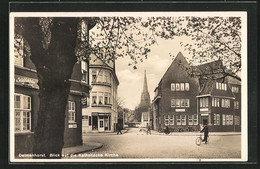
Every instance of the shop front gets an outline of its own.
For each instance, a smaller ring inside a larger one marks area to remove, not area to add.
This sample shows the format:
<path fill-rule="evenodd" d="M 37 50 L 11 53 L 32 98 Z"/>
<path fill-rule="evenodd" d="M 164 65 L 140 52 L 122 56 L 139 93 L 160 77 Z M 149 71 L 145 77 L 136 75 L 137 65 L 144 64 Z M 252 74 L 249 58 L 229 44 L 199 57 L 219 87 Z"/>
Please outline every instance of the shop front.
<path fill-rule="evenodd" d="M 111 131 L 111 113 L 100 113 L 92 112 L 92 131 L 104 132 L 108 132 Z"/>

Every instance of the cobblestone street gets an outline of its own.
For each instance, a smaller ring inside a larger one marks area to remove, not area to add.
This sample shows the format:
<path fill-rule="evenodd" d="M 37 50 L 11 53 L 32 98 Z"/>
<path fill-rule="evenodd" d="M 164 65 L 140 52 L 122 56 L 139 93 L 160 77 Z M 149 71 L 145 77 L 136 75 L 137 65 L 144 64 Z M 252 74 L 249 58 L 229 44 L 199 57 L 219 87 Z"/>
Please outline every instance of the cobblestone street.
<path fill-rule="evenodd" d="M 119 158 L 193 158 L 197 159 L 206 158 L 241 158 L 241 135 L 214 135 L 210 136 L 210 141 L 208 145 L 203 143 L 199 146 L 195 145 L 195 140 L 199 135 L 180 135 L 170 135 L 156 134 L 152 131 L 152 135 L 140 134 L 138 136 L 138 128 L 130 128 L 127 133 L 121 135 L 117 135 L 114 133 L 91 133 L 83 137 L 84 142 L 95 142 L 102 143 L 104 147 L 87 153 L 108 154 L 117 154 Z"/>

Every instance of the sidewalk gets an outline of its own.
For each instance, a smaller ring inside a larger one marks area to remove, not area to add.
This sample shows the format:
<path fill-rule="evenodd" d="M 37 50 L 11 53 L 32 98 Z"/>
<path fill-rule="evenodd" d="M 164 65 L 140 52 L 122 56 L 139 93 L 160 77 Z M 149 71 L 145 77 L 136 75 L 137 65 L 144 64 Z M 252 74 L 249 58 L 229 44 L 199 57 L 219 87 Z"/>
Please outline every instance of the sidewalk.
<path fill-rule="evenodd" d="M 94 136 L 103 135 L 101 136 L 106 135 L 117 135 L 117 132 L 89 132 L 82 135 L 85 136 Z M 123 129 L 125 130 L 121 130 L 122 134 L 124 134 L 128 132 L 128 129 Z"/>
<path fill-rule="evenodd" d="M 204 133 L 199 133 L 198 131 L 196 132 L 172 132 L 168 135 L 175 136 L 195 136 L 203 134 Z M 241 132 L 209 132 L 209 136 L 226 136 L 237 135 L 241 135 Z M 152 135 L 164 135 L 164 133 L 160 133 L 157 131 L 152 130 Z"/>
<path fill-rule="evenodd" d="M 63 148 L 62 150 L 62 154 L 77 154 L 86 152 L 101 148 L 104 145 L 100 143 L 88 142 L 87 143 L 83 143 L 83 145 L 72 147 Z"/>

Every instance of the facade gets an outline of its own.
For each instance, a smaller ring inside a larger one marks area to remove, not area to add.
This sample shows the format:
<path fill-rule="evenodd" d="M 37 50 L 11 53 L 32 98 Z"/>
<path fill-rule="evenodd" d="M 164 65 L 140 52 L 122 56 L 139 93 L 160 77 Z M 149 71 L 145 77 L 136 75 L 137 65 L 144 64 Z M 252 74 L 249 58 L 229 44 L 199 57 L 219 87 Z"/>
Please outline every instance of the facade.
<path fill-rule="evenodd" d="M 174 60 L 160 81 L 158 86 L 155 90 L 155 96 L 152 107 L 153 113 L 153 121 L 154 129 L 161 130 L 168 126 L 173 131 L 190 131 L 199 130 L 202 124 L 208 124 L 210 131 L 241 131 L 241 110 L 240 106 L 241 94 L 241 86 L 239 82 L 231 78 L 203 78 L 203 76 L 197 79 L 197 76 L 191 77 L 187 71 L 191 70 L 202 74 L 209 70 L 214 71 L 214 76 L 218 76 L 221 72 L 218 72 L 223 63 L 216 61 L 194 67 L 190 67 L 183 55 L 179 53 Z M 217 79 L 219 80 L 212 80 Z"/>
<path fill-rule="evenodd" d="M 137 117 L 136 115 L 138 121 L 141 121 L 141 125 L 142 127 L 151 126 L 152 124 L 151 106 L 150 93 L 149 95 L 148 88 L 146 74 L 146 70 L 144 73 L 144 77 L 143 90 L 141 96 L 141 101 L 139 105 L 137 106 L 136 111 Z"/>
<path fill-rule="evenodd" d="M 155 90 L 155 97 L 153 101 L 153 122 L 155 130 L 161 130 L 168 126 L 171 131 L 184 130 L 188 130 L 188 127 L 192 127 L 194 130 L 198 130 L 198 124 L 197 101 L 196 97 L 199 93 L 199 79 L 189 76 L 186 70 L 182 69 L 182 65 L 189 68 L 189 66 L 183 55 L 179 53 L 166 72 L 159 83 L 158 87 Z"/>
<path fill-rule="evenodd" d="M 91 58 L 89 67 L 90 71 L 90 75 L 91 89 L 88 107 L 84 108 L 83 107 L 82 124 L 83 134 L 89 132 L 114 132 L 116 129 L 116 124 L 118 123 L 117 102 L 117 90 L 119 83 L 115 71 L 115 62 L 110 61 L 108 64 L 102 61 L 94 55 L 91 55 L 90 58 Z"/>
<path fill-rule="evenodd" d="M 15 154 L 20 153 L 32 153 L 34 133 L 37 124 L 38 112 L 40 101 L 38 95 L 39 94 L 37 82 L 38 82 L 37 75 L 34 64 L 32 62 L 29 57 L 22 57 L 22 53 L 15 51 L 15 82 L 14 97 L 15 121 L 14 125 L 15 129 Z M 65 128 L 64 135 L 64 147 L 68 147 L 82 144 L 82 131 L 81 126 L 82 106 L 81 102 L 83 98 L 89 95 L 88 72 L 88 63 L 79 61 L 75 64 L 72 76 L 70 80 L 71 84 L 70 93 L 68 98 L 68 102 L 66 110 Z"/>

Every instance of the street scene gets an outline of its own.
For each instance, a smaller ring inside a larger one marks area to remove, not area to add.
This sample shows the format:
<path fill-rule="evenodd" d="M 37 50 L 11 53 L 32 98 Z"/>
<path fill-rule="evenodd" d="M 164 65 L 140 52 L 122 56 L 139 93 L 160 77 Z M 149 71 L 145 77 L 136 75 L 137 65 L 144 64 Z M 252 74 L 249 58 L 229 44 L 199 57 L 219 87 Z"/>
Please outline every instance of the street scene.
<path fill-rule="evenodd" d="M 129 160 L 148 159 L 162 160 L 189 159 L 198 160 L 205 159 L 240 160 L 247 145 L 243 145 L 242 136 L 246 135 L 242 128 L 247 115 L 245 103 L 245 98 L 240 97 L 243 93 L 243 80 L 245 73 L 241 66 L 242 60 L 248 56 L 242 52 L 242 40 L 246 35 L 244 27 L 246 15 L 239 13 L 168 13 L 162 16 L 153 12 L 148 15 L 144 13 L 139 14 L 131 13 L 131 17 L 121 12 L 120 16 L 113 14 L 96 17 L 88 16 L 85 12 L 75 16 L 68 13 L 46 16 L 41 13 L 34 18 L 26 12 L 21 18 L 18 13 L 13 13 L 10 18 L 11 32 L 14 38 L 11 44 L 11 60 L 14 74 L 11 75 L 12 87 L 10 110 L 10 153 L 11 161 L 21 162 L 25 159 L 33 162 L 35 158 L 40 159 L 102 159 L 108 158 Z"/>
<path fill-rule="evenodd" d="M 86 154 L 90 153 L 103 154 L 118 154 L 118 157 L 107 157 L 110 158 L 176 158 L 194 158 L 198 159 L 225 158 L 241 158 L 241 149 L 240 151 L 241 143 L 241 135 L 236 133 L 210 133 L 210 140 L 208 144 L 203 143 L 199 146 L 196 145 L 195 141 L 199 134 L 200 133 L 173 133 L 170 135 L 165 135 L 165 134 L 152 131 L 152 135 L 147 135 L 146 133 L 137 135 L 139 130 L 138 128 L 130 128 L 127 132 L 121 135 L 93 133 L 83 137 L 85 143 L 92 142 L 98 142 L 103 144 L 103 147 L 99 149 L 93 151 L 85 152 Z"/>

